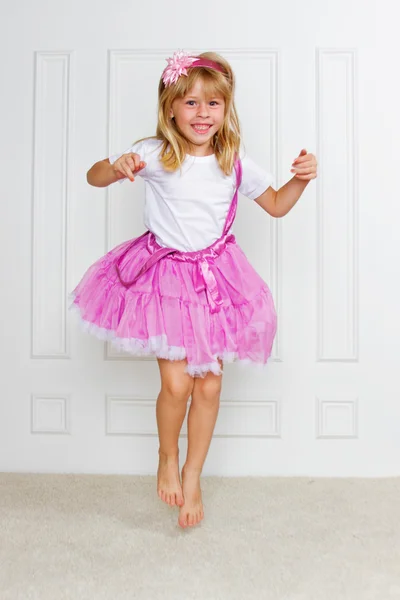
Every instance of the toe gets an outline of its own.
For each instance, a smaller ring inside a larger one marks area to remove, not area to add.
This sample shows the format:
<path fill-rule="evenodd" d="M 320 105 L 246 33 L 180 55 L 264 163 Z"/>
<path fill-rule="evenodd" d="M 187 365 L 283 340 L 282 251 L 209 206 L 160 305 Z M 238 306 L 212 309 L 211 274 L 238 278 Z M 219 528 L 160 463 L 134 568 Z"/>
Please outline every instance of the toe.
<path fill-rule="evenodd" d="M 175 506 L 176 502 L 175 501 L 175 494 L 171 494 L 170 499 L 170 504 L 171 506 Z"/>
<path fill-rule="evenodd" d="M 187 525 L 187 515 L 185 514 L 179 518 L 179 523 L 181 527 L 185 528 Z"/>

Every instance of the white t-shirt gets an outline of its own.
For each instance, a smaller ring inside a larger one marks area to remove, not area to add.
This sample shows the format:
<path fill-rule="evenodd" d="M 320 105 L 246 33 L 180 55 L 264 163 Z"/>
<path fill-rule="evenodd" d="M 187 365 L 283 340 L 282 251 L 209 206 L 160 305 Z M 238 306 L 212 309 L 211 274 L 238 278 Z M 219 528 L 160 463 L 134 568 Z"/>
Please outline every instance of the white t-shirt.
<path fill-rule="evenodd" d="M 123 154 L 132 152 L 140 155 L 142 161 L 148 163 L 137 175 L 145 180 L 145 201 L 144 226 L 156 236 L 156 240 L 161 246 L 174 248 L 183 251 L 195 251 L 207 247 L 217 240 L 222 234 L 226 218 L 236 185 L 236 172 L 234 168 L 231 175 L 227 176 L 221 170 L 214 154 L 202 157 L 187 155 L 182 165 L 182 175 L 179 168 L 173 173 L 165 171 L 158 157 L 162 142 L 156 139 L 147 139 L 136 143 L 124 151 L 109 157 L 111 165 Z M 253 200 L 262 194 L 273 182 L 273 175 L 260 167 L 241 149 L 239 153 L 242 164 L 242 182 L 239 188 L 240 193 Z M 130 180 L 124 177 L 119 183 Z"/>

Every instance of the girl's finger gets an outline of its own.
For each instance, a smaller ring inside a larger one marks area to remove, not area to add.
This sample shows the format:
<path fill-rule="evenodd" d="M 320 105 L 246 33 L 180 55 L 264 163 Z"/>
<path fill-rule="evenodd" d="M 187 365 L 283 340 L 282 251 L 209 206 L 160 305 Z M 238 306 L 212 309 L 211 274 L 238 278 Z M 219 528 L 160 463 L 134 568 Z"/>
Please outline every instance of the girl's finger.
<path fill-rule="evenodd" d="M 309 174 L 305 175 L 295 174 L 295 176 L 297 179 L 306 180 L 310 180 L 316 177 L 316 175 L 314 174 Z"/>
<path fill-rule="evenodd" d="M 299 167 L 303 167 L 301 168 L 308 167 L 312 167 L 314 163 L 310 160 L 305 162 L 299 163 L 293 163 L 292 166 Z"/>
<path fill-rule="evenodd" d="M 119 159 L 114 163 L 113 168 L 115 172 L 119 177 L 119 178 L 128 176 L 124 163 Z"/>
<path fill-rule="evenodd" d="M 133 173 L 129 166 L 125 163 L 123 166 L 123 171 L 128 177 L 131 181 L 134 181 L 134 178 Z"/>
<path fill-rule="evenodd" d="M 300 157 L 296 158 L 293 162 L 292 164 L 306 163 L 308 162 L 312 163 L 314 159 L 315 162 L 315 156 L 311 154 L 307 154 L 307 155 Z"/>
<path fill-rule="evenodd" d="M 125 165 L 133 172 L 135 169 L 136 168 L 134 159 L 130 156 L 127 156 L 125 159 Z"/>
<path fill-rule="evenodd" d="M 134 165 L 134 169 L 135 171 L 140 169 L 140 167 L 141 159 L 139 154 L 134 153 L 133 156 Z"/>
<path fill-rule="evenodd" d="M 312 172 L 312 167 L 294 167 L 290 170 L 293 172 L 297 173 L 306 174 Z"/>
<path fill-rule="evenodd" d="M 143 169 L 145 167 L 145 163 L 142 161 L 141 161 L 138 166 L 136 170 L 135 168 L 135 171 L 139 171 Z"/>
<path fill-rule="evenodd" d="M 142 161 L 140 161 L 140 156 L 135 154 L 132 154 L 134 155 L 128 157 L 127 160 L 129 166 L 133 172 L 140 170 Z"/>

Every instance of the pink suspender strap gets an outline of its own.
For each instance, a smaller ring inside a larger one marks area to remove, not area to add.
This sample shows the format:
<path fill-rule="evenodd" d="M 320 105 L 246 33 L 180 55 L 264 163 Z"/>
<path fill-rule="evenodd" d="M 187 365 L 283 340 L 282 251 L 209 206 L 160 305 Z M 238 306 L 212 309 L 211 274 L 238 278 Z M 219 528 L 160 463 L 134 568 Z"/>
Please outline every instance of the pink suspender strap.
<path fill-rule="evenodd" d="M 122 285 L 127 288 L 131 287 L 135 283 L 137 279 L 162 258 L 177 251 L 171 248 L 161 248 L 150 256 L 140 269 L 132 280 L 128 282 L 123 281 L 121 275 L 119 267 L 121 256 L 118 260 L 115 265 L 118 276 Z M 131 244 L 126 251 L 122 256 L 122 258 L 125 256 L 126 252 L 133 248 L 135 244 Z M 149 232 L 146 232 L 145 236 L 149 235 Z"/>
<path fill-rule="evenodd" d="M 238 191 L 241 184 L 242 178 L 242 165 L 240 160 L 237 156 L 234 163 L 234 167 L 236 172 L 236 187 L 234 196 L 231 203 L 225 223 L 223 231 L 222 237 L 226 235 L 230 229 L 232 225 L 236 215 L 238 196 Z"/>

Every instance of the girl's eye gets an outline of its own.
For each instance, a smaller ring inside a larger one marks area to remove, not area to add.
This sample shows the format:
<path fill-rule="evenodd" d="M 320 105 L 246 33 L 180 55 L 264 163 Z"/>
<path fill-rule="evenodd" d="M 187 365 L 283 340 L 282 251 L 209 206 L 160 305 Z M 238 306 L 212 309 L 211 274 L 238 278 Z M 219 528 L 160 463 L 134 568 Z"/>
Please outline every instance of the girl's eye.
<path fill-rule="evenodd" d="M 190 104 L 192 107 L 192 104 L 191 103 L 196 101 L 191 100 L 189 101 L 187 101 L 186 104 Z M 218 105 L 218 102 L 214 101 L 209 102 L 212 104 Z"/>

